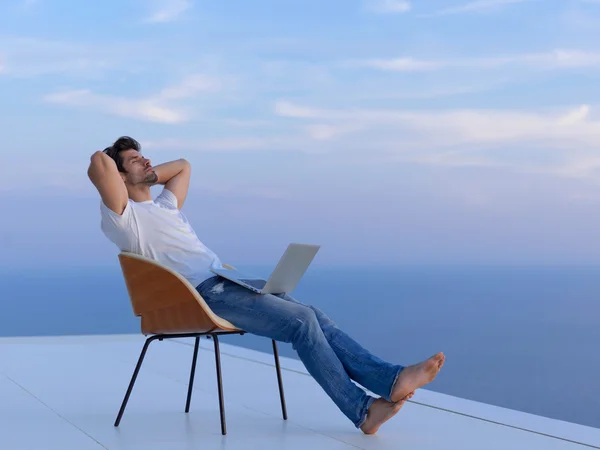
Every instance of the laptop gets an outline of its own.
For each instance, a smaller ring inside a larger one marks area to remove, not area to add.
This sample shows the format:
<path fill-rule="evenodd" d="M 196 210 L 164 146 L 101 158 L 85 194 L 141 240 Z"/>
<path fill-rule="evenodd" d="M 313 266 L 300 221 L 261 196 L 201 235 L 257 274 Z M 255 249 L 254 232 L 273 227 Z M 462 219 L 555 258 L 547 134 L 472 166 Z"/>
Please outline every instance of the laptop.
<path fill-rule="evenodd" d="M 210 270 L 216 274 L 259 294 L 289 294 L 294 290 L 314 258 L 320 247 L 316 245 L 290 243 L 268 280 L 263 280 L 257 277 L 246 275 L 236 270 L 220 268 L 214 268 Z"/>

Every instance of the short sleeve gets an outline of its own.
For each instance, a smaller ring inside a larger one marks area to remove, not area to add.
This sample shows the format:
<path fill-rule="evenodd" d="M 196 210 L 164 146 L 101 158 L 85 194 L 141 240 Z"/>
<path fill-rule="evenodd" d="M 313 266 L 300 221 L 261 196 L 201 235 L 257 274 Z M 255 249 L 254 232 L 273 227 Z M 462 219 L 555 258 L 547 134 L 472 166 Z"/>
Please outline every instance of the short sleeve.
<path fill-rule="evenodd" d="M 129 200 L 128 201 L 122 214 L 120 215 L 115 212 L 109 208 L 101 200 L 100 205 L 102 222 L 103 228 L 122 229 L 127 228 L 131 226 L 132 216 L 132 207 Z"/>
<path fill-rule="evenodd" d="M 138 253 L 140 249 L 138 240 L 139 234 L 136 224 L 136 220 L 131 201 L 128 202 L 123 212 L 120 216 L 101 202 L 101 228 L 104 234 L 122 251 L 128 251 Z"/>
<path fill-rule="evenodd" d="M 178 209 L 178 201 L 176 196 L 168 189 L 164 188 L 159 196 L 155 199 L 155 203 L 156 203 L 168 209 Z"/>

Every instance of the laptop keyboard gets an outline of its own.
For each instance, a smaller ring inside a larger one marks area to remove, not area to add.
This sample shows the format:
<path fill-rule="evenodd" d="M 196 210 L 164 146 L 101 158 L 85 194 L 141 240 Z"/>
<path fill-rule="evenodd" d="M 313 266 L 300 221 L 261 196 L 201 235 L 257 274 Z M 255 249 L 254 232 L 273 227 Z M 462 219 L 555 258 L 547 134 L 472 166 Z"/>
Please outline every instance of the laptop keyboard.
<path fill-rule="evenodd" d="M 266 281 L 265 280 L 255 279 L 240 279 L 240 281 L 253 287 L 260 290 L 261 289 L 266 285 Z"/>

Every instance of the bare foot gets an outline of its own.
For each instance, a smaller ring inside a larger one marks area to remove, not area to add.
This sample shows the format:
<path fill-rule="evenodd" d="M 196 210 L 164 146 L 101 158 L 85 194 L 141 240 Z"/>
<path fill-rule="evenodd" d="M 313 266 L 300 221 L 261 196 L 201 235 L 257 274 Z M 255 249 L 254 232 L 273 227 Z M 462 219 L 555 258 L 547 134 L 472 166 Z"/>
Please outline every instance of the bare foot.
<path fill-rule="evenodd" d="M 396 414 L 401 408 L 404 405 L 405 399 L 395 403 L 388 402 L 380 397 L 373 402 L 368 411 L 366 420 L 361 427 L 362 432 L 369 435 L 375 434 L 383 423 L 384 423 Z"/>
<path fill-rule="evenodd" d="M 397 402 L 400 400 L 405 400 L 408 395 L 418 389 L 434 380 L 445 362 L 445 355 L 441 352 L 418 364 L 407 367 L 401 371 L 399 376 L 393 388 L 391 398 L 392 402 Z"/>

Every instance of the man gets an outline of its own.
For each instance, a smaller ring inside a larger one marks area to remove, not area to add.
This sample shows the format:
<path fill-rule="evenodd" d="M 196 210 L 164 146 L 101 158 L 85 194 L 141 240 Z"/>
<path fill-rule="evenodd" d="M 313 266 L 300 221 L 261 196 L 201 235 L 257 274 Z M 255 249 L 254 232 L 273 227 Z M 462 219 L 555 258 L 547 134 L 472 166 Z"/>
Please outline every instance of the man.
<path fill-rule="evenodd" d="M 187 195 L 191 171 L 190 164 L 182 159 L 152 167 L 150 160 L 142 156 L 140 144 L 130 137 L 121 137 L 111 146 L 92 155 L 88 175 L 101 196 L 101 230 L 120 250 L 140 254 L 158 261 L 178 272 L 193 284 L 209 306 L 216 314 L 250 333 L 283 342 L 291 343 L 309 372 L 351 422 L 366 434 L 375 434 L 382 424 L 398 412 L 406 400 L 412 397 L 415 390 L 432 381 L 444 363 L 445 357 L 442 352 L 416 365 L 405 367 L 388 363 L 371 354 L 348 336 L 317 308 L 303 304 L 288 295 L 261 295 L 215 275 L 209 269 L 222 266 L 218 257 L 200 241 L 181 210 Z M 156 184 L 164 185 L 162 193 L 153 199 L 149 187 Z M 355 384 L 353 380 L 378 396 L 372 397 Z"/>

